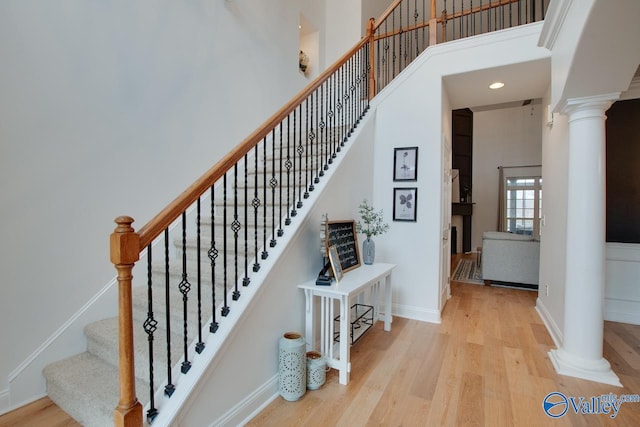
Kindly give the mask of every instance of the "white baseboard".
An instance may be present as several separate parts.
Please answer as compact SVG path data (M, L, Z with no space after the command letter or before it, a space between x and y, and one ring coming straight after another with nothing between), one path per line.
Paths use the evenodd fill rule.
M563 334L562 332L551 316L549 312L539 298L537 298L536 303L536 310L540 316L545 326L552 338L556 347L559 348L561 347L563 340Z
M640 301L634 301L605 298L605 304L604 319L608 321L627 323L636 325L640 325Z
M437 324L441 324L441 313L436 310L430 310L422 308L403 305L397 304L393 303L393 316L395 316Z
M10 405L10 396L9 389L4 389L6 390L0 390L0 415L1 415L11 410Z
M276 375L232 408L225 414L212 423L210 427L225 427L240 426L244 425L251 420L279 396L278 381L279 377L277 373Z

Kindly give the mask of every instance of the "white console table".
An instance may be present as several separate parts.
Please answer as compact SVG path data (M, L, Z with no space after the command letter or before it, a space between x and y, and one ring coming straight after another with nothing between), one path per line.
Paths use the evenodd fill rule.
M319 325L320 333L320 351L327 359L328 366L339 370L339 382L346 385L349 381L350 366L350 315L351 301L357 297L359 302L363 302L367 290L371 305L373 309L373 320L384 320L384 331L391 331L391 273L396 264L376 263L372 265L364 265L346 273L338 284L334 280L330 286L315 285L315 279L297 286L305 291L306 303L306 323L305 327L307 350L312 350L316 342L316 332ZM339 301L340 328L339 332L340 336L339 346L334 346L334 337L335 301ZM316 310L314 296L320 299L319 309L320 324L316 323Z

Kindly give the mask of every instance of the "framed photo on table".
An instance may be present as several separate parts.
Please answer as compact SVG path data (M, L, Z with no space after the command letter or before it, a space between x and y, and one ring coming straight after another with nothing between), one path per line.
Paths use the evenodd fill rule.
M393 181L417 181L418 151L418 147L403 147L394 149L394 166Z
M343 276L343 272L340 261L336 245L329 246L329 258L333 273L334 278L335 277L337 282L340 282Z
M393 213L393 221L405 221L416 222L417 218L416 214L417 212L417 187L411 188L394 188Z

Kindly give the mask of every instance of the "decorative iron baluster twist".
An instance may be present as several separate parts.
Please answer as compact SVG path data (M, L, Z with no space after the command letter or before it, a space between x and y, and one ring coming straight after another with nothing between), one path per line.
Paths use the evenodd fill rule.
M268 207L267 196L267 153L266 149L267 145L267 137L265 136L263 140L263 249L261 257L264 260L268 258L267 243L267 211Z
M296 208L298 209L302 208L303 204L302 199L303 181L302 183L303 168L302 161L305 150L303 144L302 132L303 128L302 104L300 104L298 108L299 112L299 122L300 122L298 130L298 145L297 149L298 159L298 194ZM306 177L306 171L305 174Z
M210 333L215 333L219 327L216 317L216 277L215 273L216 265L216 260L220 254L216 247L215 238L215 195L214 186L212 185L210 189L210 212L211 236L210 247L207 254L210 261L211 271L211 303L212 319L209 328Z
M325 96L324 89L326 85L326 82L320 86L320 121L319 125L320 131L319 147L320 153L319 160L322 164L317 164L318 174L319 178L324 176L324 164L326 156L326 145L325 134L329 132L325 132L327 125L326 125L325 102Z
M249 259L248 252L248 248L249 244L248 239L248 156L246 153L244 156L244 221L244 270L243 286L245 287L250 284L250 280L248 266Z
M291 190L290 183L290 175L292 167L292 164L290 156L290 139L291 135L290 122L290 113L287 117L287 158L285 162L287 182L287 193L286 214L287 216L285 221L285 225L290 225L291 223L290 211L289 208L291 204L290 195Z
M157 329L158 322L154 319L153 308L152 266L152 246L150 243L147 247L147 298L148 304L147 317L143 325L144 330L147 334L148 341L149 363L149 390L150 394L149 407L147 411L147 422L151 424L158 414L158 410L155 406L154 366L154 352L153 348L154 334Z
M276 133L275 128L272 131L272 136L271 155L272 159L271 163L272 167L272 174L271 178L269 182L271 189L271 198L272 202L271 217L271 234L272 236L269 245L271 248L275 247L277 243L276 238L275 211L276 207L276 189L278 185L278 181L276 177L276 161L275 156L276 142Z
M223 306L221 310L221 316L226 317L230 312L230 308L228 302L228 249L227 226L227 172L223 176L223 237L222 235L223 243L223 256L222 254L223 262Z
M312 99L311 106L312 111L311 114L311 132L310 136L311 148L311 173L312 181L310 186L309 191L314 191L315 187L314 183L315 184L319 183L318 168L318 146L316 145L318 129L314 126L314 122L317 126L318 122L317 117L319 113L318 108L318 96L319 88L311 95ZM314 154L314 146L315 148L315 157ZM314 106L314 99L315 101L315 109Z
M241 229L241 225L238 219L238 165L237 162L234 166L234 207L233 220L230 226L231 231L233 232L234 246L234 290L232 298L235 302L240 298L241 294L238 288L239 278L238 253L239 253L238 244L239 232Z
M284 233L283 226L283 211L282 207L283 197L283 122L280 122L279 127L279 184L279 211L278 216L279 220L278 237L282 237Z
M198 197L196 209L197 213L196 218L196 226L197 240L196 244L197 248L196 254L197 258L197 307L198 325L197 329L198 337L198 341L195 347L197 353L201 354L205 347L202 336L202 294L201 290L202 284L201 259L201 199Z
M259 155L258 146L257 144L254 149L254 167L255 171L254 176L254 197L252 201L252 205L254 209L254 239L255 261L253 267L253 271L255 272L259 271L260 267L260 263L258 261L258 212L261 202L258 196L258 159Z
M171 335L170 312L170 275L169 266L170 268L169 259L169 231L168 228L164 230L165 264L165 302L167 349L167 384L164 390L165 395L170 397L175 390L175 385L172 384L172 374L171 351Z
M182 212L182 219L182 279L178 286L178 288L182 295L183 305L183 361L181 365L181 372L184 374L188 372L191 367L191 363L188 359L188 294L191 289L191 285L188 280L187 267L186 244L186 212Z
M309 180L309 173L313 173L313 168L309 164L309 104L309 97L305 101L305 107L304 109L306 118L305 121L305 132L304 143L305 147L304 154L304 161L305 165L304 170L304 198L307 199L309 198L309 187L312 181ZM313 94L309 95L313 97Z

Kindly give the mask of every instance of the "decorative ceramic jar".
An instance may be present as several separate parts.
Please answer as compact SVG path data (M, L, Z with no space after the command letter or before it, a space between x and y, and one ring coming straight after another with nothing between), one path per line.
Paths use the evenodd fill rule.
M286 401L295 401L304 395L306 388L306 368L307 366L305 349L306 345L305 341L301 334L294 332L287 332L279 339L279 393Z
M317 390L325 383L326 377L326 359L322 355L322 354L316 351L310 351L306 353L307 361L307 389L312 390Z

